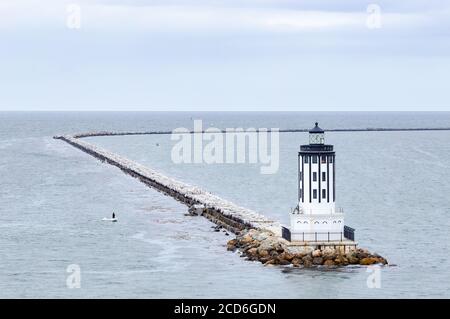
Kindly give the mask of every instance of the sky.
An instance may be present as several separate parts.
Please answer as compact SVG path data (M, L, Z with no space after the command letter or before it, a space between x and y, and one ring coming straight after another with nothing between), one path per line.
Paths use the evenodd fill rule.
M450 111L450 0L385 0L381 1L343 0L74 0L0 0L0 110L121 111L133 110L162 111L350 111L434 111Z

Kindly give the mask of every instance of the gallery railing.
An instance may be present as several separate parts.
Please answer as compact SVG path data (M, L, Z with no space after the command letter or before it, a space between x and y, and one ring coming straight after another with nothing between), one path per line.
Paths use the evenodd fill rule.
M344 237L350 240L354 241L355 239L355 229L352 228L348 226L344 226Z
M282 227L282 238L287 239L285 240L291 241L291 233L289 229L283 226Z
M295 233L295 240L298 241L333 242L338 241L342 241L349 240L354 241L355 235L354 236L355 230L348 226L344 226L344 232L307 232ZM292 235L290 230L282 225L282 237L290 242L292 239Z

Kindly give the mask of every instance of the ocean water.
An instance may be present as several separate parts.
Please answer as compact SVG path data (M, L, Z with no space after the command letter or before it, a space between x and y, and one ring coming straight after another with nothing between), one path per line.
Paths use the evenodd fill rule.
M204 127L310 128L317 119L323 128L404 127L450 127L450 113L186 113L95 113L0 113L0 298L88 298L92 297L179 298L321 298L336 297L341 298L450 297L448 230L450 226L449 174L450 156L450 132L330 132L326 134L327 142L335 145L337 160L337 205L346 212L346 224L356 228L357 240L361 246L382 254L395 266L380 268L380 288L368 289L367 280L371 274L361 267L350 267L337 270L318 270L266 267L256 262L249 262L226 250L226 241L233 237L213 231L212 224L204 218L185 216L187 207L146 186L112 166L103 163L63 142L51 139L53 135L98 130L136 131L171 130L180 127L193 128L193 119L202 119ZM175 142L167 135L96 137L87 140L186 182L195 184L234 202L286 223L290 208L295 206L297 181L297 153L299 145L307 142L307 133L280 133L280 167L275 175L262 175L256 164L174 164L169 154ZM81 273L81 288L69 289L66 283L69 265L79 265ZM119 223L103 222L114 211L118 215Z

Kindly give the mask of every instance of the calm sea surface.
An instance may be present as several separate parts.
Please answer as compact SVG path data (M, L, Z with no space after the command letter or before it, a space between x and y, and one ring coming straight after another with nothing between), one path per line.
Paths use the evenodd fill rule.
M450 224L450 132L374 132L326 133L327 142L335 145L337 157L337 205L346 211L346 224L356 228L357 239L361 246L385 256L395 266L381 268L381 289L369 289L366 282L370 273L359 267L328 271L269 267L245 261L235 253L226 251L226 243L232 236L214 232L207 219L185 216L185 206L151 189L112 166L103 163L63 142L51 139L53 135L98 130L130 131L171 130L180 127L193 128L193 119L202 119L204 127L233 128L310 128L317 119L323 128L406 127L450 127L450 113L102 113L0 113L0 298L30 297L84 298L89 297L186 298L205 297L267 298L388 297L450 297L450 247L448 243ZM261 175L256 164L174 164L170 155L173 144L169 135L98 137L85 139L185 182L200 186L218 195L287 224L289 210L296 205L297 152L299 145L307 142L307 133L280 133L280 167L275 175ZM77 264L81 270L81 289L68 289L66 283L68 265ZM119 223L103 222L114 211L118 215Z

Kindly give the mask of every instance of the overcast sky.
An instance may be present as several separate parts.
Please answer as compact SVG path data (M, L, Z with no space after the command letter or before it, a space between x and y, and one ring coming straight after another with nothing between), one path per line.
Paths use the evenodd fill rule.
M305 110L450 110L450 0L393 0L375 1L347 0L153 0L0 0L0 110Z

